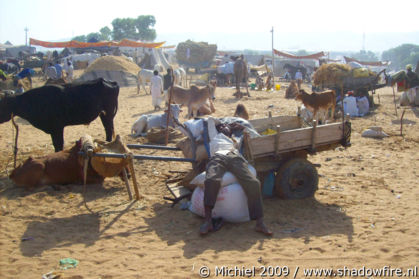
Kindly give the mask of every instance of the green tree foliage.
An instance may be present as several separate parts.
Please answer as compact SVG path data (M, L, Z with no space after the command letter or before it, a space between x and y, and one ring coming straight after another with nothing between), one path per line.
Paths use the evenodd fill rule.
M298 56L306 56L310 54L305 50L298 50L295 55Z
M79 35L81 36L77 36L73 38L72 39L72 40L80 42L87 42L86 36L84 35Z
M102 28L101 28L99 32L100 32L101 37L101 41L108 41L112 40L112 32L110 28L106 26Z
M156 30L152 28L156 22L154 16L150 15L142 15L135 18L117 18L112 21L113 30L106 26L100 29L99 32L94 32L87 35L83 35L77 36L72 39L81 42L93 42L114 40L118 41L124 39L138 40L147 41L153 41L157 38Z
M98 42L101 41L101 34L97 32L95 33L89 33L86 37L87 42L92 43Z
M398 70L405 69L406 64L412 64L414 68L419 60L419 45L409 44L404 44L394 48L393 48L383 52L382 57L383 60L387 60L391 61L390 69L394 70Z
M352 52L351 57L359 61L368 62L374 62L378 61L378 58L374 52L370 51L369 51L362 50L357 53L353 53Z
M117 18L112 21L113 31L113 39L116 40L128 39L137 40L150 41L154 41L156 37L156 33L155 29L152 29L156 22L154 16L148 15L143 15L136 18L137 19L131 18Z

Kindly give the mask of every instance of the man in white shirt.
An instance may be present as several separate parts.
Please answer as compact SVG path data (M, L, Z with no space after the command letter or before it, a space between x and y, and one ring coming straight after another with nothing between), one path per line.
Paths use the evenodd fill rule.
M255 175L249 171L248 163L244 157L237 150L234 142L230 137L232 133L228 126L219 126L220 133L217 131L214 119L210 117L208 120L208 134L210 141L210 159L207 165L206 172L204 196L205 220L200 229L200 234L205 235L214 230L212 222L212 210L215 204L221 184L222 178L225 172L229 171L235 176L242 187L247 196L248 200L249 215L251 220L256 220L255 230L269 236L273 233L265 226L263 215L263 205L261 191L261 186L259 181Z
M74 67L73 66L71 61L69 60L71 59L67 59L65 63L64 61L64 67L63 67L67 74L66 78L68 82L72 82L73 78Z
M158 71L156 69L153 73L154 75L151 79L151 87L152 103L153 107L154 105L154 110L161 110L160 105L162 101L163 87L163 82L162 78L158 75Z

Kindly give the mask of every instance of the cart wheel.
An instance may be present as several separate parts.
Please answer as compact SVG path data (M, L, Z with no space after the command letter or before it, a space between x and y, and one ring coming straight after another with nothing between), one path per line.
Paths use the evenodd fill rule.
M314 194L318 187L318 174L316 169L308 160L300 158L294 158L285 163L279 170L278 174L276 176L275 182L276 192L279 197L285 199L298 199L310 197L314 196Z

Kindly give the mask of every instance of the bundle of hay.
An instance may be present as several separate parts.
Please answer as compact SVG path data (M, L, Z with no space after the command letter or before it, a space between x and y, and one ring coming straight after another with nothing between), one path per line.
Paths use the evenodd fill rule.
M337 85L342 84L344 79L352 76L351 67L346 64L330 63L332 64L324 64L314 73L313 80L315 86L320 86Z
M147 133L147 138L150 143L163 144L165 143L166 135L166 129L158 128L151 128ZM171 141L183 137L183 134L178 130L172 129L174 128L169 127L169 135L168 140Z
M127 72L136 75L140 71L140 67L133 62L127 58L123 56L102 56L93 61L87 68L85 71L85 73L97 71L118 71Z
M195 42L188 40L187 42L179 43L176 49L176 58L180 64L192 64L201 65L206 63L210 64L214 57L216 53L217 49L217 45L211 44L206 43L208 42ZM189 52L189 57L188 55Z

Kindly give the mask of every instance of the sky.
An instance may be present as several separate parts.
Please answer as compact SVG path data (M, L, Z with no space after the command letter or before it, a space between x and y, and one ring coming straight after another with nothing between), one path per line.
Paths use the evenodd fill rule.
M46 41L59 41L68 40L73 37L99 31L102 27L107 26L112 29L111 22L116 18L135 18L141 15L153 15L156 20L157 41L165 41L169 46L189 39L217 44L219 50L238 49L270 50L272 46L272 28L274 29L273 38L274 48L280 50L293 50L304 49L309 51L322 50L330 51L359 50L363 49L377 51L382 51L406 43L419 44L419 25L417 21L419 6L419 0L402 0L396 1L380 0L362 0L340 1L319 0L257 1L229 0L193 1L185 0L167 1L119 0L115 1L77 0L62 1L58 0L0 0L0 43L10 42L16 45L25 44L25 27L29 28L28 37Z

